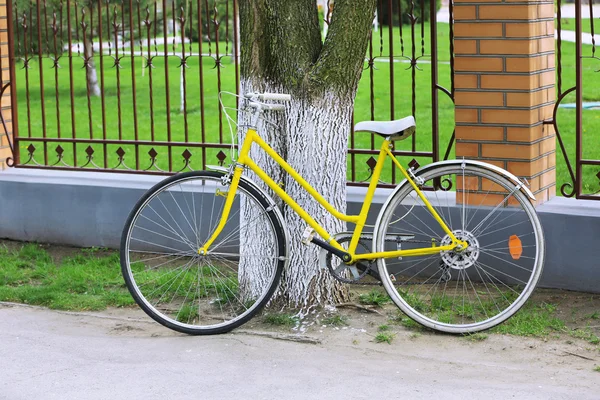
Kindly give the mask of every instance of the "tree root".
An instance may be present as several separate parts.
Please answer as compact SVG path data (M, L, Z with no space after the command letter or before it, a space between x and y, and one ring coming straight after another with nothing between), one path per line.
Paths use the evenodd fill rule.
M279 340L295 342L307 344L312 344L317 345L323 343L319 339L312 337L304 335L288 334L273 332L267 332L239 329L232 332L232 334L250 335L269 338Z
M340 307L345 308L343 307L350 308L355 308L364 311L379 314L377 315L385 316L384 314L375 309L371 307L367 307L356 303L348 302L346 303L340 303L335 305L335 307Z
M570 355L578 357L586 360L595 361L595 359L591 358L578 354L563 350L564 353L567 353L564 355Z

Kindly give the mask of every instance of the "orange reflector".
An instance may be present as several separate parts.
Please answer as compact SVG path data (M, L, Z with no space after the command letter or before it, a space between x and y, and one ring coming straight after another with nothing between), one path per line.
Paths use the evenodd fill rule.
M517 235L513 235L509 237L508 245L511 257L516 260L517 260L521 257L522 253L522 245L521 241Z

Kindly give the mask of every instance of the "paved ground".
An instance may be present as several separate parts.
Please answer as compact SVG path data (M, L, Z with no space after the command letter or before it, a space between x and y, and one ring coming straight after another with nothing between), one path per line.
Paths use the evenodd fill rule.
M235 334L207 337L193 337L178 335L156 324L134 311L127 311L127 315L61 313L42 309L0 304L0 399L202 399L328 399L425 398L462 399L472 397L490 399L598 399L600 374L592 369L600 361L588 360L572 354L588 354L584 350L545 342L497 335L476 343L452 336L401 332L391 345L372 343L372 337L360 329L331 330L307 336L276 336L282 339L306 339L304 343L278 339L238 330ZM598 352L591 356L600 359Z

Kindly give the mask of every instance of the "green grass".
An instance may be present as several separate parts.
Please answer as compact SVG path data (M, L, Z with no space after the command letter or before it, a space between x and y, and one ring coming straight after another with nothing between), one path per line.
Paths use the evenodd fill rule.
M597 372L600 372L600 366L595 366L593 370Z
M595 320L600 319L600 313L599 311L595 311L595 312L589 314L584 317L588 319L593 319Z
M385 332L390 330L391 329L389 325L381 325L378 327L378 331L381 332Z
M418 323L408 317L401 311L397 311L396 314L389 319L389 323L398 324L412 330L420 331L429 330L429 329Z
M590 328L585 328L581 329L574 329L569 331L569 335L575 338L581 339L586 341L590 343L591 344L596 345L600 344L600 338L594 334Z
M55 265L48 253L37 244L27 244L18 251L10 251L5 248L0 249L0 301L17 302L48 307L53 309L68 310L102 310L108 307L122 307L134 305L134 302L126 288L120 272L119 257L117 253L105 256L98 256L93 253L83 251L72 257L63 259L59 265Z
M556 335L562 333L587 342L596 346L600 344L600 339L590 327L572 329L567 326L566 322L557 315L557 306L546 302L537 302L531 298L515 315L506 321L488 331L489 333L504 334L529 337L546 338L552 334ZM414 321L398 310L396 314L389 318L389 323L402 325L410 330L419 332L431 330ZM480 333L468 334L464 335L465 339L471 341L482 341L488 339L488 333ZM453 318L458 318L454 313L447 318L437 317L445 322L452 322ZM592 319L598 313L591 313L584 318Z
M374 289L367 293L363 293L359 295L358 299L361 304L378 306L379 307L391 301L388 296L388 295L378 290Z
M391 333L387 332L381 332L376 335L374 339L376 343L386 343L391 344L391 343L395 337L395 335Z
M348 319L346 316L340 315L333 315L328 317L327 317L322 320L322 323L326 325L337 326L344 326L348 325Z
M283 313L271 313L264 315L263 320L265 323L276 326L283 326L288 327L297 325L297 318L289 314Z
M591 33L592 29L592 24L593 22L594 32L596 34L600 33L600 24L597 18L595 18L592 20L589 18L582 18L582 32ZM561 18L561 30L567 30L574 31L576 30L575 23L575 18ZM559 28L558 27L558 22L555 18L555 29Z
M596 345L600 344L600 338L589 328L579 328L573 329L569 328L563 320L556 315L556 306L548 303L537 303L529 301L526 305L507 321L491 330L492 332L508 334L519 336L547 337L552 333L563 332L574 338L584 340L591 344Z
M566 329L565 322L555 315L556 306L552 304L529 301L526 305L522 308L512 317L500 325L492 329L492 332L522 336L546 337L553 332L562 331Z
M489 336L487 336L489 335L484 333L478 332L479 333L467 334L463 336L466 340L473 342L479 342L487 340Z

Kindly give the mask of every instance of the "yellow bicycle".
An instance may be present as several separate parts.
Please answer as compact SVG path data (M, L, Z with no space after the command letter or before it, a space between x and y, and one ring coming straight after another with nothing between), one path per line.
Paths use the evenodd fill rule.
M213 334L226 332L246 322L266 304L278 285L282 270L287 266L289 241L284 220L274 200L243 172L248 168L308 224L302 241L321 247L323 265L342 282L358 282L367 274L377 277L395 304L412 319L429 328L452 333L475 332L491 328L515 314L532 293L541 275L545 255L543 232L531 200L536 200L525 184L507 171L479 161L453 160L434 163L418 169L403 167L391 152L392 142L408 138L415 130L414 117L388 122L369 121L357 123L355 130L375 133L384 139L359 215L346 215L335 209L264 141L255 128L263 112L284 109L282 102L290 99L289 95L264 93L244 96L253 113L252 126L247 131L237 159L229 168L211 167L212 171L185 172L165 179L146 192L131 212L124 228L121 245L122 274L134 299L151 318L172 329L189 334ZM355 226L353 232L328 232L253 161L249 153L253 146L259 146L333 216ZM363 232L378 182L387 158L391 160L405 178L391 193L381 209L372 232Z

